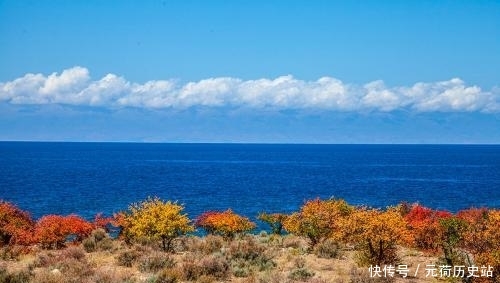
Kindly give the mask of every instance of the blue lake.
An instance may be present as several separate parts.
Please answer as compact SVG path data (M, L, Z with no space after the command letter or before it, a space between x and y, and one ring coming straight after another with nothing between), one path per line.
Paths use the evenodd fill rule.
M194 218L204 211L232 208L236 212L254 219L259 212L288 212L296 210L306 199L335 197L345 199L351 204L381 207L397 204L402 201L415 202L434 208L456 211L464 208L484 206L500 208L500 145L292 145L270 144L158 144L136 143L54 143L32 142L0 142L0 199L13 202L23 209L30 211L35 218L45 214L64 214L75 213L91 219L98 212L111 213L126 210L129 204L154 196L184 204L189 217Z

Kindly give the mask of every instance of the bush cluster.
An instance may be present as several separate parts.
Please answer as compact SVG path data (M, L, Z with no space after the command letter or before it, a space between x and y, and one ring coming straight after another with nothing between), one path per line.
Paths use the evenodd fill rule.
M257 217L270 225L273 234L261 233L260 238L244 236L256 226L249 218L237 214L230 210L205 212L193 221L188 218L182 205L156 198L149 198L141 202L131 205L128 210L117 214L112 218L98 214L92 223L76 215L46 215L35 221L29 214L8 202L0 201L0 257L4 260L14 260L35 246L47 250L37 255L32 267L50 267L66 275L86 279L106 276L88 267L86 253L117 250L116 242L108 235L110 224L120 228L120 236L130 247L116 255L116 261L119 266L136 268L141 272L154 274L159 282L226 280L232 276L250 278L257 273L276 269L275 256L268 247L278 246L298 253L312 253L321 258L342 259L344 247L350 247L358 252L356 258L360 266L372 265L399 264L398 248L403 245L440 258L443 265L490 266L500 271L500 209L474 208L462 210L455 214L445 211L434 210L417 204L410 205L406 203L384 209L352 206L340 199L315 199L307 201L297 211L287 215L262 213ZM315 277L305 266L295 266L285 280L308 280ZM54 276L45 274L10 273L5 269L0 269L0 278L20 278L24 276ZM209 234L202 238L186 236L196 228L204 229ZM176 263L168 253L187 252L181 263ZM283 230L302 239L291 239L280 236ZM496 271L492 280L500 280ZM77 248L69 243L82 244ZM152 251L160 247L162 252ZM302 243L307 240L306 249ZM64 251L56 251L68 246Z

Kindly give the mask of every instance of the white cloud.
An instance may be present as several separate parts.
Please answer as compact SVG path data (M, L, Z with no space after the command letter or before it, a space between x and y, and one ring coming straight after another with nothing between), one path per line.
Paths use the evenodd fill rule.
M331 77L324 77L314 81L299 80L290 75L270 79L244 80L228 77L212 78L182 84L175 80L163 80L149 81L143 84L135 83L113 74L108 74L99 80L91 81L88 69L81 67L74 67L59 73L54 73L47 76L40 74L28 74L12 81L0 83L0 101L15 104L61 104L95 106L101 107L174 108L181 109L198 106L215 107L235 107L281 109L318 109L332 111L392 111L404 109L419 112L471 112L475 111L486 112L500 112L500 92L498 86L489 91L483 91L479 86L471 86L456 77L448 81L432 82L420 82L410 86L387 87L383 81L373 81L361 86L346 83Z
M86 83L90 80L89 72L86 68L78 67L75 67L65 70L59 75L57 73L53 73L46 78L44 85L40 87L39 92L40 94L50 96L55 94L74 93L79 91L86 87Z

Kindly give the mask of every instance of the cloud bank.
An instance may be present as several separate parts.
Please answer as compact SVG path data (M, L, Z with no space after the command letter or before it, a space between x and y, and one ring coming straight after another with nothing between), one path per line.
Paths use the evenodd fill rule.
M496 113L500 112L500 92L498 87L484 92L480 87L467 85L459 78L436 82L420 82L410 86L387 87L383 81L375 81L362 85L350 84L331 77L322 77L315 81L306 81L297 79L290 75L269 79L245 80L229 77L210 78L195 82L181 83L176 80L154 80L142 84L128 81L124 78L113 74L108 74L98 80L91 79L88 69L76 66L58 73L53 73L47 76L42 74L29 74L11 81L0 83L0 102L14 104L56 104L113 108L122 108L126 107L160 109L184 109L197 106L216 107L239 107L263 109L314 109L330 111L376 111L387 112L399 110L408 110L418 112L483 112Z

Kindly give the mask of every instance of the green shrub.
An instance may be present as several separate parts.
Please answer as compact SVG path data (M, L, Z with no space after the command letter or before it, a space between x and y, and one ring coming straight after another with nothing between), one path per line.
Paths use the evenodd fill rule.
M60 271L68 283L73 282L83 282L88 278L94 275L94 270L92 267L85 259L79 260L75 258L66 258L56 263L55 267Z
M86 252L94 252L98 250L100 250L104 251L113 249L113 241L106 232L102 229L97 229L91 232L93 233L87 238L82 241L82 244Z
M300 281L306 281L314 276L314 272L311 271L306 268L296 268L290 272L288 278L293 280Z
M155 273L165 268L171 268L175 266L175 261L171 257L166 254L160 252L156 252L150 255L147 255L139 259L139 263L138 268L141 272L150 272Z
M234 267L233 270L233 275L236 277L242 278L243 277L247 277L251 274L251 270L246 266L242 267Z
M201 248L203 253L208 254L206 255L211 254L217 252L219 252L223 246L224 242L223 238L221 236L213 235L207 235L207 236L203 238L202 244Z
M5 270L6 271L0 271L0 282L11 283L25 283L30 282L30 280L31 276L29 272L25 270L20 271L11 273L9 273Z
M93 237L89 237L91 238L87 238L82 241L83 249L84 247L85 251L89 253L94 252L97 250L97 244Z
M327 239L317 244L314 249L314 254L315 254L320 258L328 258L326 259L333 258L340 258L342 254L342 250L340 244L335 241L331 239Z
M0 260L19 260L20 256L25 252L26 247L19 246L15 245L9 245L4 247L0 248Z
M139 252L138 252L134 250L127 250L122 252L116 257L117 263L120 266L128 267L132 267L137 261L140 255Z
M226 258L220 255L211 255L204 258L200 261L199 265L204 275L211 276L217 279L222 280L227 278L230 272L230 266Z
M266 247L257 243L253 237L248 237L244 239L237 241L233 241L229 247L229 257L233 259L243 259L247 261L252 261L258 258L266 249Z
M176 283L181 281L182 279L182 272L179 270L175 268L167 268L162 270L158 273L154 282L157 283Z
M71 246L65 249L60 252L60 258L63 259L69 258L71 259L75 259L79 261L84 260L85 258L85 251L81 247L75 246Z
M114 241L110 238L105 238L97 242L97 249L102 251L106 251L111 250L114 248Z
M182 269L182 276L184 280L190 281L194 281L198 280L201 276L203 272L193 256L187 256L182 262L181 271Z

